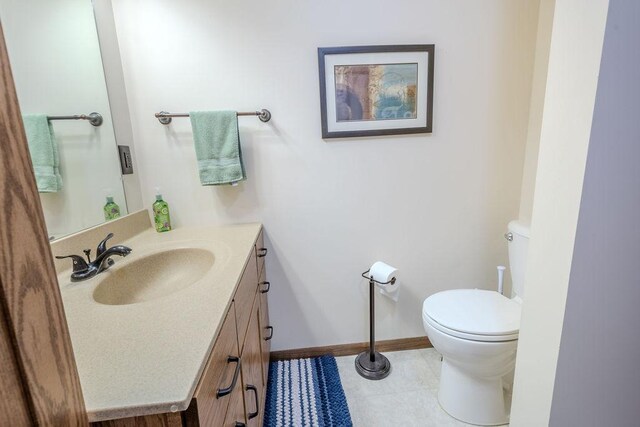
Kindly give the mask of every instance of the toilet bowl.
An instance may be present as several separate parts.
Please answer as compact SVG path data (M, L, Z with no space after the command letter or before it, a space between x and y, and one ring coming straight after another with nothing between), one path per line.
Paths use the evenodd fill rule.
M529 234L528 229L513 220L509 225L509 231L505 236L509 242L509 254L513 285L511 299L495 291L476 289L458 289L439 292L428 297L423 303L422 316L424 328L432 345L443 356L438 397L440 404L445 411L455 418L467 423L479 425L499 425L509 423L508 403L505 399L504 389L511 387L515 363L523 290L524 269Z
M514 369L519 325L520 305L496 292L477 290L454 290L437 293L426 299L423 305L423 325L434 348L442 355L443 359L438 398L443 409L455 418L468 423L480 425L499 425L509 422L503 390L503 378Z

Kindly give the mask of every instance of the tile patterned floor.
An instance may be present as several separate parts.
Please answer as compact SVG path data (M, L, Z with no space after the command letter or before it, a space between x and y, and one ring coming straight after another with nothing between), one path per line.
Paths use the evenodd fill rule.
M435 427L470 426L449 416L439 405L437 398L440 370L440 356L433 348L425 349L384 353L392 364L392 373L386 378L379 381L366 380L356 373L354 366L355 356L336 357L337 363L353 422L355 427L431 426Z

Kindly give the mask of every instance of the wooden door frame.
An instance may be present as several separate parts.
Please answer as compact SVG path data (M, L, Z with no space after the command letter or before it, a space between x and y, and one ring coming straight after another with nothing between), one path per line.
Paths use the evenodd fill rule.
M0 425L87 426L88 422L79 379L42 210L35 180L1 24L0 27L0 332Z

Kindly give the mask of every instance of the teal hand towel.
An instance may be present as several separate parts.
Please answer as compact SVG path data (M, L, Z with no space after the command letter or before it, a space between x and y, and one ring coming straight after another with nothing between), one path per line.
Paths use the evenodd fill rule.
M53 129L46 115L27 115L23 116L23 121L27 138L36 180L37 186L39 192L57 192L62 190L62 180L59 169L59 160L58 149Z
M246 179L239 137L236 111L197 111L189 113L192 128L201 185L211 185L232 184Z

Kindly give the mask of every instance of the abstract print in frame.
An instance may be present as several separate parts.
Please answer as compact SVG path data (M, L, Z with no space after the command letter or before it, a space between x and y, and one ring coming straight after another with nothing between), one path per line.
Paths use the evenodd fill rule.
M398 46L369 46L318 48L322 125L322 138L333 138L421 133L431 133L432 127L434 45L402 45Z

